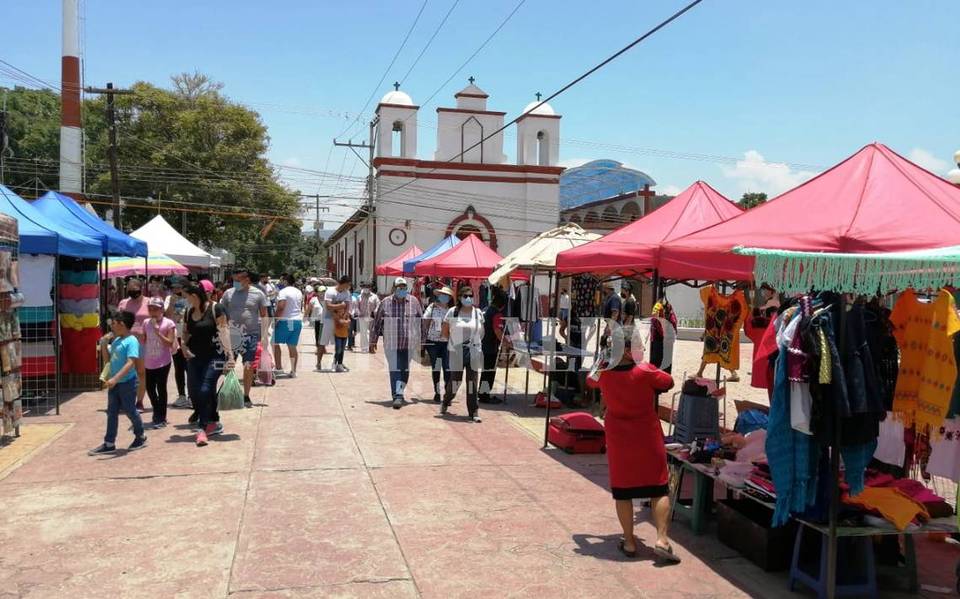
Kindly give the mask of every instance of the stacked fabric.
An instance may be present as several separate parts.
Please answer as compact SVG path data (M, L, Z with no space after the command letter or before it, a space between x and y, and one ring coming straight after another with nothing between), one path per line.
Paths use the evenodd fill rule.
M54 310L52 290L54 277L55 260L53 256L28 254L20 256L20 283L19 288L24 298L23 306L19 308L19 325L22 343L21 351L22 355L21 372L22 378L28 383L30 379L56 375L55 340L56 315Z
M59 303L62 351L61 372L68 374L96 374L99 370L96 345L101 336L100 323L100 295L98 261L60 257L60 268Z

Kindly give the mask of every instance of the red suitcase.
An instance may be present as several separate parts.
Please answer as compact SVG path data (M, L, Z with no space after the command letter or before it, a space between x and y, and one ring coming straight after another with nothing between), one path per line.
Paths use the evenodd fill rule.
M587 412L573 412L551 418L549 427L548 440L551 444L571 454L605 453L605 435L603 425Z

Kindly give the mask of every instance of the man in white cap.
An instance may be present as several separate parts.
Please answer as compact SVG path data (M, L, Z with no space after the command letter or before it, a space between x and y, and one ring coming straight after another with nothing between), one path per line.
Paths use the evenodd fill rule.
M392 294L383 299L376 313L371 331L370 352L375 353L378 339L382 336L384 340L384 353L388 363L391 395L394 409L400 409L404 402L404 390L409 379L409 365L412 352L419 351L422 310L420 303L417 299L409 296L408 284L405 278L397 277L394 281Z

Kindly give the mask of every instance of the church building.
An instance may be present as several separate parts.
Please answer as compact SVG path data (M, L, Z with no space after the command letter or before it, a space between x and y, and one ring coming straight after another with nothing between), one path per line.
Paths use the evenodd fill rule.
M425 251L451 234L462 238L474 233L501 255L508 254L538 234L557 225L560 217L560 176L564 169L558 165L560 118L548 104L529 103L516 126L516 164L509 163L504 151L504 132L490 135L504 125L506 113L488 109L488 95L471 80L469 85L455 94L456 107L437 107L436 150L432 159L421 159L417 154L419 108L409 95L397 89L386 94L378 104L374 124L374 204L357 210L327 241L328 268L333 275L349 274L354 281L374 280L381 293L390 290L388 277L374 277L375 265L393 259L414 245Z

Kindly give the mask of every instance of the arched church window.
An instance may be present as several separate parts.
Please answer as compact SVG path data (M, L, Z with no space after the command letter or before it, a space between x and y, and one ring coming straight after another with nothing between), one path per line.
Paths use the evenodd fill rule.
M403 121L397 121L393 123L392 130L391 147L393 156L406 157L405 139L403 135L404 125Z
M549 154L548 135L543 131L539 131L537 134L537 164L543 166L549 166L550 162Z

